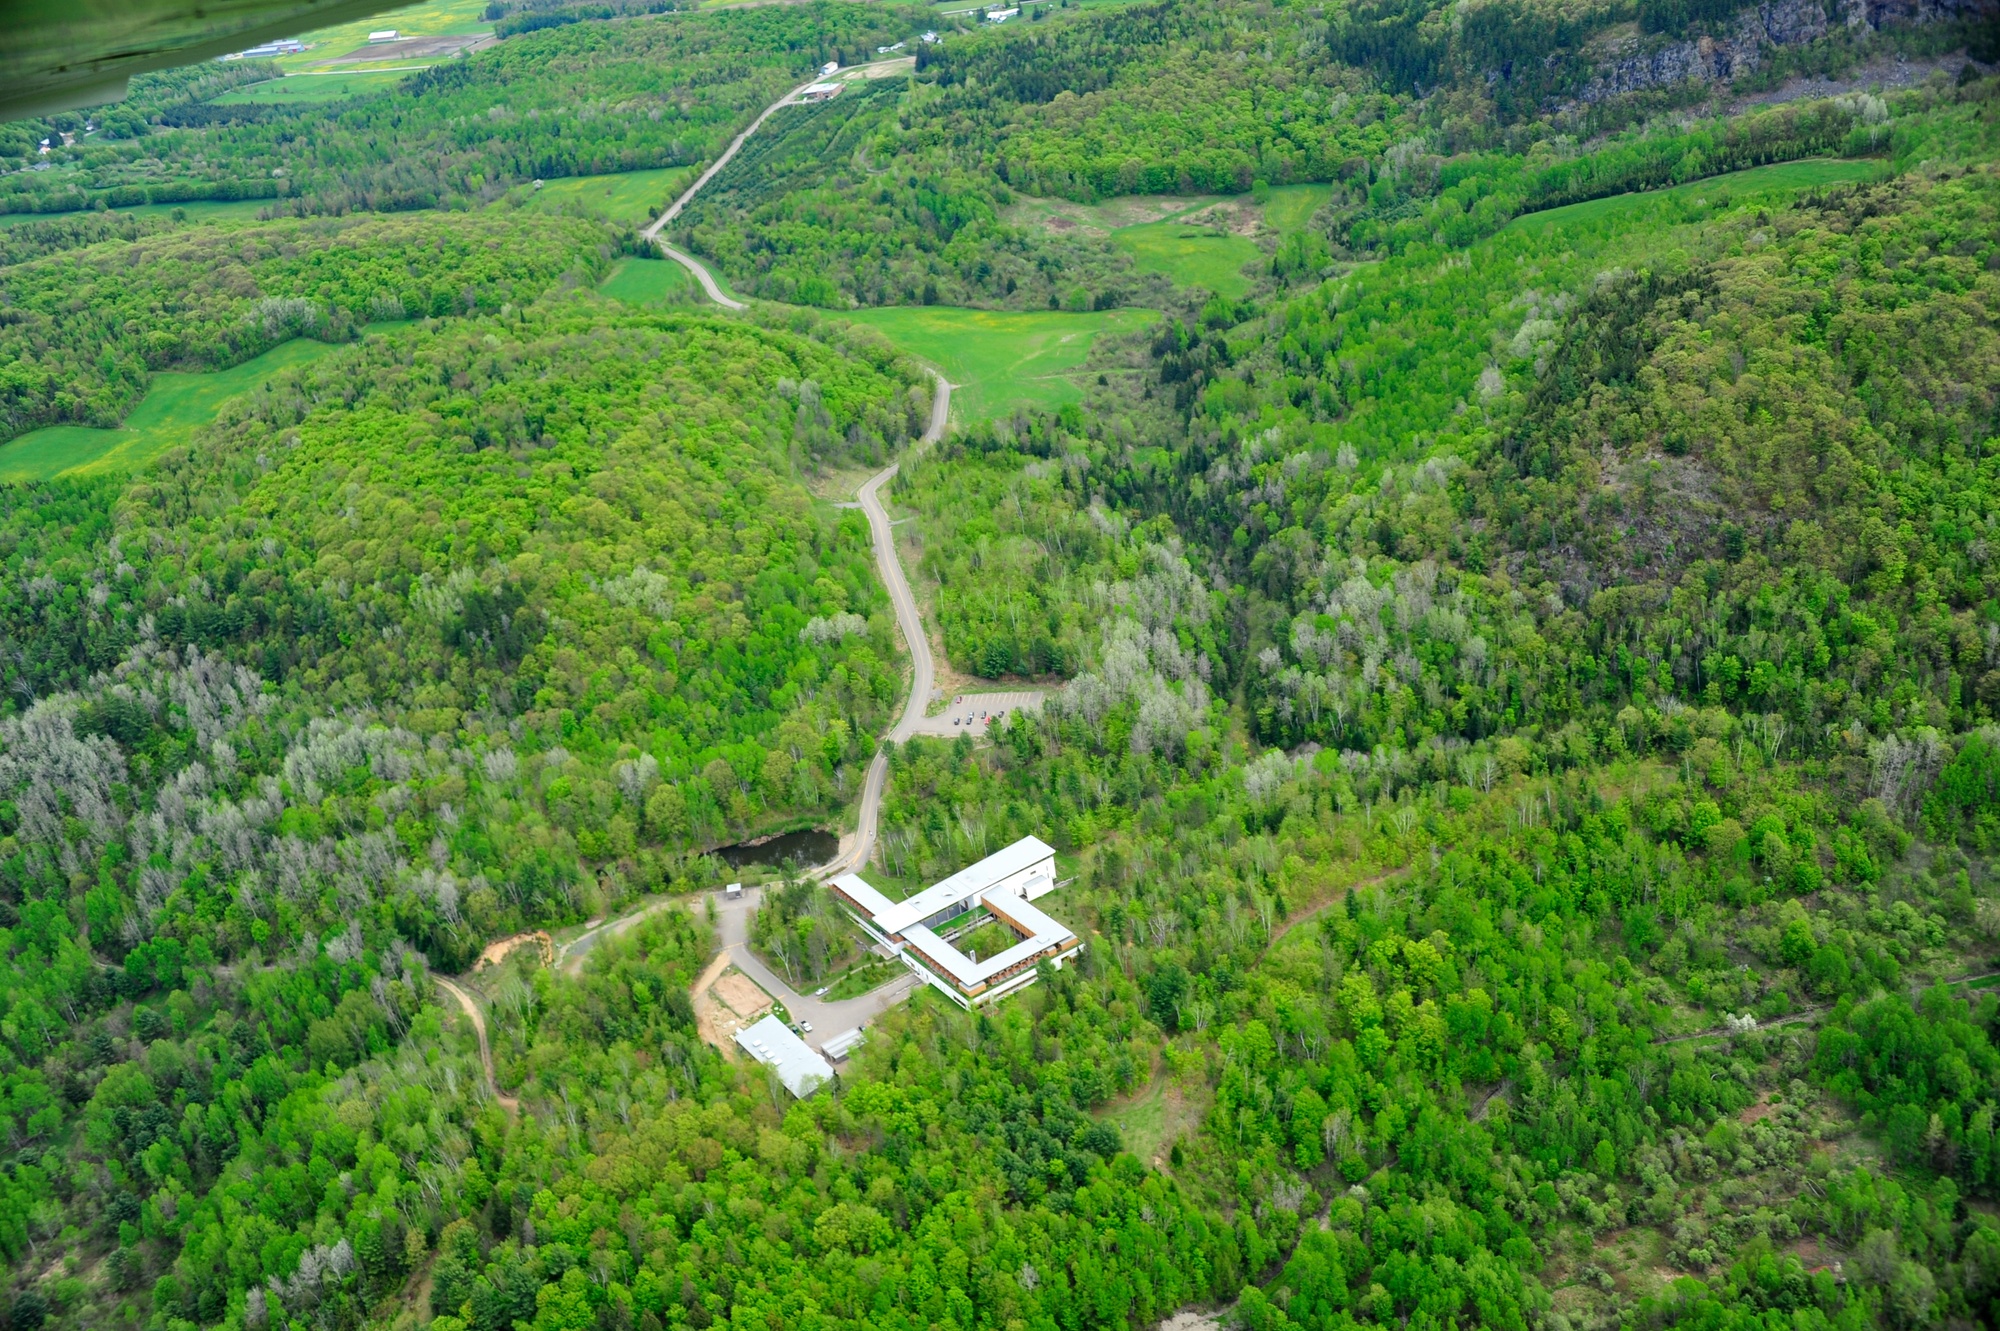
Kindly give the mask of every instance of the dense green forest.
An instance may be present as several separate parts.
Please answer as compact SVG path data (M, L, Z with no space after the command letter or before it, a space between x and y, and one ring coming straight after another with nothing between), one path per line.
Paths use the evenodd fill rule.
M865 3L716 10L537 2L489 6L498 44L337 106L211 104L272 70L252 60L145 77L123 104L0 129L0 203L53 216L0 231L0 434L123 421L159 372L227 369L300 336L332 349L271 376L138 472L0 486L0 1319L8 1329L642 1331L681 1327L1131 1330L1184 1312L1201 1328L1903 1328L2000 1324L2000 477L2000 91L1980 14L1942 7L1920 24L1773 4L1049 4L998 27ZM704 989L732 936L803 994L868 961L866 942L814 881L787 870L736 920L718 906L719 848L800 827L848 830L877 755L887 770L872 878L908 891L1028 834L1056 847L1065 884L1044 902L1087 946L1015 998L968 1014L928 989L881 1012L833 1085L798 1101L717 1031ZM753 308L614 299L644 243L623 227L520 207L532 179L699 163L827 59L851 64L933 26L912 68L773 115L675 227ZM840 317L868 305L1158 312L1096 339L1058 408L963 422L930 447L926 354ZM886 497L952 690L1032 680L1051 694L989 735L884 745L908 670L854 486L896 461ZM1110 218L1135 197L1230 205L1258 257L1228 299L1060 217ZM1692 48L1740 52L1751 22L1765 35L1733 75L1639 80ZM125 206L268 198L260 221ZM1895 55L1936 66L1892 88L1856 73ZM1271 186L1321 185L1281 228Z

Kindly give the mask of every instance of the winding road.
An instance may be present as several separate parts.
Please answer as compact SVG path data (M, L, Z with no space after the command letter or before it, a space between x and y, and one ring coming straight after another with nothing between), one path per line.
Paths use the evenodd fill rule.
M660 238L661 231L680 214L697 193L731 161L745 143L773 114L784 106L797 104L804 91L823 78L835 77L843 71L837 69L831 74L818 75L788 92L765 108L749 126L735 137L724 152L641 233L644 238L657 244L668 257L689 270L711 301L725 308L739 311L747 308L746 304L726 294L709 270L698 260Z
M920 981L908 973L858 998L835 1002L799 993L755 956L747 944L748 924L759 895L754 888L736 901L714 893L721 946L702 979L709 982L728 964L734 964L786 1006L794 1020L813 1023L815 1042L864 1024L908 996ZM869 524L879 575L888 591L913 664L909 696L887 739L900 743L907 740L922 720L935 684L935 665L915 598L897 554L891 525L879 491L897 474L899 463L893 463L861 485L857 497ZM692 273L714 304L740 312L748 305L727 295L701 261L660 239L660 233L778 109L796 102L811 80L767 107L729 146L642 234ZM878 749L864 778L856 829L841 855L811 872L824 879L866 865L875 843L887 773L887 755ZM556 949L555 968L576 975L594 947L675 902L664 897L588 930ZM510 1112L518 1112L518 1099L499 1092L484 1015L476 999L457 981L434 975L438 984L453 996L473 1025L489 1094ZM949 419L952 385L934 369L930 369L935 385L930 421L916 446L919 450L941 440Z
M484 1014L473 997L457 983L442 976L432 976L439 985L453 995L473 1025L487 1088L494 1099L511 1113L518 1111L519 1098L503 1094L498 1088Z

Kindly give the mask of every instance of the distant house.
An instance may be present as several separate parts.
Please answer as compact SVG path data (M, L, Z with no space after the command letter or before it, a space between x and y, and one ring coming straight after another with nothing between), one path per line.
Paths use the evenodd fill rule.
M820 68L819 75L823 78L829 76L837 72L840 67L837 61L833 61L827 63Z
M900 41L891 45L878 46L876 50L877 55L886 54L904 49L908 43Z
M757 1061L776 1070L779 1079L796 1098L804 1099L835 1076L831 1065L773 1014L735 1035L736 1043Z
M302 53L305 49L304 44L296 39L281 39L247 49L239 53L239 58L264 58L282 55Z
M1009 19L1018 15L1021 11L1017 7L1000 10L989 11L986 16L986 21L992 23L1003 23Z
M1082 950L1082 943L1072 931L1030 903L1055 888L1055 851L1037 838L1026 837L901 902L892 902L857 874L839 875L828 885L870 937L894 951L915 974L964 1008L983 1006L1032 983L1044 959L1058 969ZM936 931L956 932L983 920L988 915L1016 935L1015 944L982 961L969 957Z
M400 40L399 30L381 30L368 33L367 43L371 45L394 42Z
M926 44L936 44L939 40L939 35L934 31L927 31L921 34L919 40Z
M822 102L830 100L839 94L844 85L839 83L819 82L809 86L800 93L800 100L804 102Z

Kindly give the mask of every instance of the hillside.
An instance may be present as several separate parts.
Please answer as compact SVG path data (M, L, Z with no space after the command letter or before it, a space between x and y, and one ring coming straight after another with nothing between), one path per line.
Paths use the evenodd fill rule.
M0 207L40 216L0 231L0 407L0 757L0 1313L5 1327L630 1331L700 1328L1840 1328L2000 1324L2000 475L2000 85L1987 9L1727 5L1044 3L1004 22L861 3L715 9L501 1L496 43L323 98L276 102L260 61L142 79L126 104L0 130ZM875 951L819 880L847 863L898 899L1028 835L1052 845L1061 884L1042 903L1084 946L1015 995L968 1011ZM865 1021L831 1084L798 1099L729 1035L769 1010L815 1048ZM653 242L634 227L829 60L838 96L776 107ZM1001 724L894 742L949 699L1005 696ZM989 958L1014 935L972 913L939 928Z

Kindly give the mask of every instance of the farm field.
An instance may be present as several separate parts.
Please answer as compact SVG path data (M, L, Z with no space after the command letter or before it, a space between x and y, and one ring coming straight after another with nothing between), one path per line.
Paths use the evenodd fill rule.
M847 312L843 317L875 328L904 349L937 365L956 387L953 400L954 418L961 424L1002 415L1020 404L1050 410L1081 399L1084 392L1073 376L1083 367L1096 335L1106 331L1128 331L1158 318L1151 310L1127 309L1089 313L1037 312L1019 313L939 307L885 307Z
M491 30L492 23L482 17L486 0L430 0L424 3L386 12L301 35L309 50L299 55L279 57L280 64L291 71L310 69L366 45L369 32L392 28L406 36L434 36L477 33Z
M335 345L301 338L290 341L232 369L211 373L163 373L156 376L147 395L118 430L69 425L44 427L0 446L0 483L44 480L64 475L136 470L168 448L187 442L197 428L212 421L224 401L257 386L276 372L315 360L335 349Z

